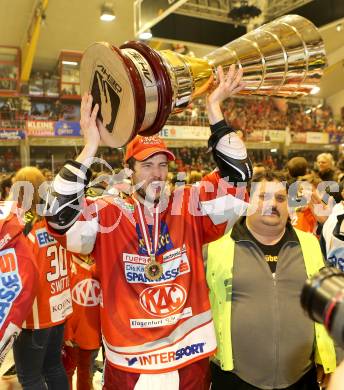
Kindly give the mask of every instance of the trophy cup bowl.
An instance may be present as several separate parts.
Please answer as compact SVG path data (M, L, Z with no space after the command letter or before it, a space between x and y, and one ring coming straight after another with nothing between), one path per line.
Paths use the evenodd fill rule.
M97 42L87 48L81 61L80 76L81 93L90 92L93 97L93 104L98 103L100 107L98 115L100 135L104 143L111 147L122 147L137 135L150 136L159 132L170 114L180 112L188 106L194 98L205 94L216 80L218 66L221 65L226 72L232 63L243 69L243 80L247 85L239 94L248 94L285 97L296 97L306 95L319 83L326 63L326 55L322 38L313 23L303 17L296 15L287 15L270 22L215 50L201 59L179 54L170 50L156 51L139 41L130 41L117 48L106 42Z

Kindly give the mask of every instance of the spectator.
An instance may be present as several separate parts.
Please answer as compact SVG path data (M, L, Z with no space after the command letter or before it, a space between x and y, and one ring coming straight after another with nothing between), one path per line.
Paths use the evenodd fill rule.
M335 166L333 157L331 153L322 153L317 156L316 161L317 168L318 174L321 180L326 181L335 181L336 177Z
M264 173L265 171L265 167L263 163L255 163L253 166L253 175L258 175L256 174Z
M9 195L12 184L12 182L13 174L11 174L2 179L0 185L1 196L0 200L3 201L7 199Z
M310 234L293 229L288 220L287 189L280 183L285 179L271 172L267 172L253 178L251 183L259 183L251 191L248 215L237 222L228 234L208 246L207 267L207 279L210 290L210 297L218 344L217 353L212 365L212 390L232 389L239 390L268 389L318 390L316 363L322 364L326 374L333 372L336 366L334 346L323 325L317 324L306 318L301 307L299 295L306 278L324 266L323 258L318 240ZM325 387L328 376L319 378L320 385Z
M288 161L287 166L288 172L291 179L296 179L300 176L302 176L306 175L308 167L308 163L306 159L303 157L294 157Z

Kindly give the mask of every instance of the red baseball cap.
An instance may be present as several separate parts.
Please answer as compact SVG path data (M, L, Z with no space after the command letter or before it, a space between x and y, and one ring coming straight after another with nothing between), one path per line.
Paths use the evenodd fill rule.
M141 136L137 136L126 146L125 160L125 164L132 156L135 160L142 161L147 159L155 154L159 153L163 153L167 155L169 161L175 160L175 156L172 152L168 150L165 144L162 139L157 136L153 136L145 137Z

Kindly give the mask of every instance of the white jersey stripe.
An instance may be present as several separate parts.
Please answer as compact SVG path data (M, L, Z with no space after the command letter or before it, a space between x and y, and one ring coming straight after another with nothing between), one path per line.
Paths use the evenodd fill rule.
M194 331L195 328L203 325L210 322L212 318L210 310L194 316L185 321L174 330L168 337L161 339L156 340L152 342L130 347L125 347L113 346L106 341L108 348L114 352L120 353L128 353L145 352L153 350L159 348L163 348L172 344L176 343L180 339L190 332Z
M58 194L65 195L73 195L84 191L85 185L83 180L79 179L79 182L75 181L71 181L64 179L58 174L55 178L53 184L53 188Z
M38 305L37 301L37 297L36 297L33 303L32 309L33 319L34 329L39 329L40 327Z
M147 372L163 370L174 370L197 359L201 359L211 355L216 351L216 337L212 320L202 326L198 327L186 335L176 343L164 346L153 352L142 352L126 354L124 353L118 353L110 349L104 337L103 338L106 355L106 359L113 364L128 370L133 370L141 372Z

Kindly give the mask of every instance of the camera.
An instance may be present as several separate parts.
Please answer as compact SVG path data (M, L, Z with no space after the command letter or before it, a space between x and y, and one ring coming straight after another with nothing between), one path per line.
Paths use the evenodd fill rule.
M330 267L324 267L315 275L310 279L307 280L302 290L301 297L301 305L311 319L324 325L327 330L336 343L342 347L344 347L344 273L336 268Z

